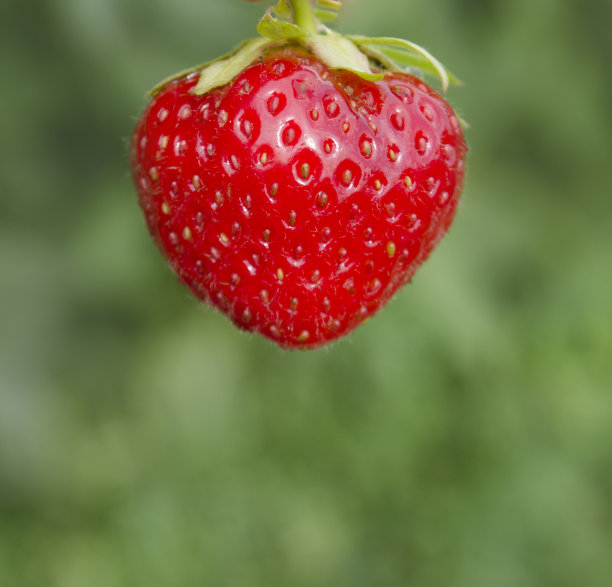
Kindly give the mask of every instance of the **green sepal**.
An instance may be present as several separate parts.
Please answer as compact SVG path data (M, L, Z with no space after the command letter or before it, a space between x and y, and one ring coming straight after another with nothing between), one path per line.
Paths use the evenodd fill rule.
M210 67L220 64L231 65L239 62L246 63L245 67L258 58L258 57L267 44L273 44L269 39L259 38L253 39L245 40L229 53L215 59L181 71L174 74L164 79L147 92L146 97L153 97L157 94L168 84L191 74L199 72L202 74L206 73ZM196 87L191 91L196 94ZM215 87L225 84L217 84Z
M425 73L439 77L445 93L450 83L460 84L458 79L454 76L434 57L427 50L412 42L391 37L370 38L361 36L347 36L364 52L387 67L395 65L394 69L401 69L401 67L417 67Z
M324 22L332 22L336 20L338 15L336 11L328 10L319 8L315 8L314 11L315 16L319 21Z
M257 29L259 34L272 40L280 40L297 39L306 36L306 33L298 26L290 22L278 19L272 16L270 12L266 12L264 16L259 22Z
M196 85L190 92L196 95L203 95L218 87L228 84L247 67L259 57L266 46L270 44L270 40L266 38L257 38L246 42L235 52L228 57L213 62L206 67L201 72L200 77Z
M318 0L314 8L315 17L321 22L331 22L335 20L342 5L342 2L338 0Z
M343 68L338 68L355 74L364 79L368 81L376 82L380 81L384 78L384 74L376 72L376 73L357 70L347 67L341 67Z
M418 54L413 54L392 48L384 48L384 53L398 65L402 67L417 68L426 73L433 76L438 76L439 75L437 70L426 57ZM449 83L458 86L463 85L463 82L456 77L451 71L445 68Z
M464 130L467 130L471 128L471 126L465 119L458 115L457 116L457 117L461 126Z
M342 69L351 71L363 78L372 81L380 81L384 76L380 73L373 73L369 65L368 56L361 52L355 44L347 38L334 32L329 32L329 34L323 35L315 35L307 37L304 41L308 48L331 69Z
M227 84L263 54L266 49L283 46L292 41L308 49L330 68L350 71L367 80L378 81L384 78L384 71L372 71L371 63L380 65L383 70L404 71L408 68L415 68L426 74L436 76L440 79L443 91L447 90L449 84L461 84L459 80L425 49L412 42L392 37L343 36L320 24L321 20L333 20L342 4L341 0L317 0L314 9L319 20L314 22L319 33L313 32L308 22L302 23L303 28L290 21L293 12L290 0L278 0L275 6L269 9L259 23L257 29L261 37L245 41L229 54L171 76L157 85L148 94L154 97L167 83L199 71L200 76L196 86L191 90L193 94L203 95L216 88Z
M288 0L279 0L277 4L273 7L273 11L280 17L285 18L290 18L292 14L291 7Z
M342 4L342 0L316 0L319 7L337 12L341 9Z

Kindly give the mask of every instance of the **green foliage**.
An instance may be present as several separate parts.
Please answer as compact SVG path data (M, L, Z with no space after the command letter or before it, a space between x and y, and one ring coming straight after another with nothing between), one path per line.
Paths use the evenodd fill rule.
M221 55L253 34L264 4L225 0L58 2L10 2L3 12L0 182L0 585L23 587L223 586L232 587L439 587L602 587L612 577L612 289L610 79L612 5L608 2L417 0L345 1L337 24L343 33L409 38L432 51L465 82L464 88L449 88L448 98L471 124L468 178L456 224L429 262L384 311L344 341L316 352L288 353L234 330L224 318L198 304L173 278L150 241L130 183L126 142L148 89L167 74Z

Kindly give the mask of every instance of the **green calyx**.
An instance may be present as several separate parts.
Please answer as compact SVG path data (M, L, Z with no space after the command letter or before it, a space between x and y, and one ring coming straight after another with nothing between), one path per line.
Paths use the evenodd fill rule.
M372 38L360 36L343 36L333 31L322 23L334 21L342 4L341 0L279 0L276 5L268 10L260 21L257 28L260 37L246 41L229 54L215 60L181 72L162 82L149 92L153 97L169 82L189 74L199 72L201 76L191 92L199 96L229 83L244 69L269 51L292 44L300 46L313 54L330 68L352 71L364 79L375 81L382 79L385 71L408 71L417 75L428 74L440 78L442 89L445 93L449 84L461 83L443 65L426 50L411 42L390 37Z

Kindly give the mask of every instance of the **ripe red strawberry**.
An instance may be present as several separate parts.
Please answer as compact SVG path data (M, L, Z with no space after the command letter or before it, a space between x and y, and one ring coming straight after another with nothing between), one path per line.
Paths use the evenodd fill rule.
M162 85L138 122L133 137L131 158L134 179L151 234L175 272L199 297L228 315L238 327L263 334L285 348L313 348L344 335L381 308L429 255L453 220L463 180L466 146L457 117L443 98L420 79L403 72L383 71L384 59L376 64L380 79L366 79L351 71L331 67L309 49L291 39L258 47L255 60L221 86L197 90L205 75L199 70L181 76Z

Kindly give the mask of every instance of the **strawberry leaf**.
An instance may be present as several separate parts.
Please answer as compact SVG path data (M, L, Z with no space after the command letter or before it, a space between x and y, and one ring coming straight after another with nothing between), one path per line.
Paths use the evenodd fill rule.
M457 79L432 55L426 49L412 42L391 37L370 38L361 36L348 36L361 50L375 59L379 58L381 54L389 60L403 67L417 67L425 73L439 77L445 93L450 83L458 83Z
M383 78L382 74L374 73L370 70L368 57L358 49L356 45L347 38L330 31L329 34L309 36L305 39L305 43L311 51L329 67L332 69L343 69L351 71L366 79L373 81L377 81Z
M337 17L342 4L342 2L337 0L318 0L314 10L315 17L322 22L329 22L334 21Z
M201 71L200 77L196 86L192 89L192 93L196 95L202 95L207 93L213 89L224 85L228 83L258 58L265 46L270 44L270 40L266 38L257 38L243 43L235 52L224 58L215 61L204 67Z
M401 67L415 67L428 74L435 76L439 75L437 70L426 57L418 54L412 54L392 48L384 48L383 53ZM445 68L449 83L453 85L462 85L462 82L451 72Z
M342 4L342 0L318 0L317 3L321 8L328 9L338 12L341 8Z
M290 18L292 13L290 5L288 0L279 0L277 4L272 8L277 16L284 18Z
M273 40L284 40L304 37L306 34L301 28L294 24L286 21L275 18L268 11L260 21L257 27L258 34Z
M338 15L336 11L328 10L319 8L315 8L314 12L315 16L319 21L324 22L330 22L335 21Z

